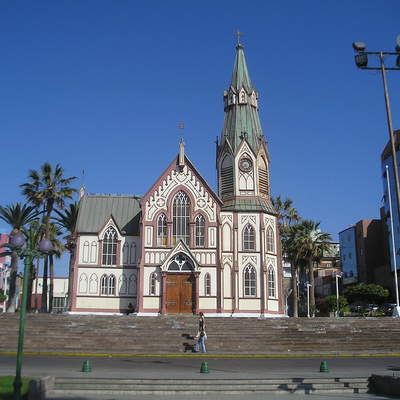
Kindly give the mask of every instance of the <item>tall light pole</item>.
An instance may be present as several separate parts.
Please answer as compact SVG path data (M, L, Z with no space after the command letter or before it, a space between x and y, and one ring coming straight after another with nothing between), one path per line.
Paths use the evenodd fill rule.
M387 164L385 168L387 184L388 197L389 205L390 218L391 230L392 250L393 256L394 274L395 284L396 302L396 306L397 308L396 313L398 317L399 315L399 311L398 307L400 306L399 301L398 279L397 278L397 256L395 250L394 226L393 221L392 203L391 198L391 194L389 178L389 169Z
M380 70L382 76L385 102L386 110L387 122L389 134L394 175L397 201L397 206L398 216L400 216L400 186L398 166L396 148L396 144L393 131L392 118L387 82L386 71L391 70L400 70L400 35L397 35L396 42L395 52L385 52L381 51L377 52L369 52L365 51L366 47L366 44L362 42L353 42L353 48L357 53L355 56L355 62L358 68L368 70ZM376 55L379 60L379 67L372 67L368 66L368 55ZM385 65L385 56L396 56L396 67L391 67L387 68ZM394 259L396 256L396 249L394 244L392 250L394 254ZM398 292L397 281L396 283L396 293ZM397 268L396 263L393 268Z
M21 377L23 354L25 323L26 310L28 293L29 277L32 261L34 257L39 257L46 254L52 250L52 243L47 239L43 239L39 244L37 249L30 248L25 246L26 242L25 237L22 233L20 233L10 236L10 247L18 250L20 257L24 259L23 291L22 296L22 303L20 307L20 315L17 354L16 363L16 372L15 379L13 384L14 388L14 400L21 400L21 393L22 381Z
M336 316L338 319L339 315L339 286L338 282L339 278L342 278L342 275L339 273L338 272L335 276L336 284L336 306L337 304L336 312Z

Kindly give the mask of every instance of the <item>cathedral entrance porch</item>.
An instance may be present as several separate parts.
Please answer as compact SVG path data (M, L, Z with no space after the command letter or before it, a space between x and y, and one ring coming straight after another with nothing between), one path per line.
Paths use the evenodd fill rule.
M166 274L165 278L166 282L166 297L165 295L166 309L166 313L191 313L195 312L195 279L193 274Z

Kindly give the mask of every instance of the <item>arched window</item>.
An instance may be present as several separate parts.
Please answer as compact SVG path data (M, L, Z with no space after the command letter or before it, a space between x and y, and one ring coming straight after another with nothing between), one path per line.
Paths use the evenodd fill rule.
M180 239L187 244L189 244L190 234L189 222L190 218L190 202L188 197L183 191L179 191L175 197L173 205L173 244L176 244Z
M89 293L92 294L97 294L98 292L98 278L96 274L92 274L90 277L89 284Z
M126 274L122 274L119 278L119 292L120 296L121 294L125 295L127 292L127 279L125 275Z
M205 237L205 220L203 216L199 215L200 216L196 217L195 224L195 230L196 246L199 247L204 247Z
M88 263L89 261L89 242L87 241L84 242L83 251L83 263Z
M117 243L117 233L115 229L111 227L109 227L106 231L104 235L103 242L103 265L116 265Z
M107 275L103 275L101 278L100 285L100 295L106 296L107 294L108 296L108 277Z
M268 270L268 296L271 297L275 297L275 274L274 270L272 266L270 266Z
M162 214L158 217L157 224L157 245L160 246L166 246L167 244L167 220L166 215Z
M243 249L246 250L255 250L255 235L254 228L249 224L247 225L246 225L243 231Z
M136 260L137 256L136 258L136 243L132 243L130 247L130 263L132 264L136 264L137 261Z
M205 276L204 280L205 288L205 296L211 296L211 277L209 273L206 273Z
M79 293L86 293L87 291L87 275L84 273L83 272L80 276L79 281Z
M245 269L244 272L244 296L250 296L248 297L256 296L256 271L255 267L249 264Z
M274 251L274 233L272 228L268 226L266 235L267 243L267 251L273 253Z
M135 275L133 274L132 273L129 277L128 282L128 294L132 295L136 294L137 288L137 279Z
M258 165L259 185L259 189L260 193L264 195L268 195L269 193L269 182L268 171L266 163L264 159L265 158L260 157L258 161Z
M122 254L123 252L123 264L128 264L129 262L129 243L127 242L126 241L123 247Z
M155 272L151 273L150 276L149 289L150 295L156 295L156 288L157 276Z
M111 295L115 295L116 283L116 279L114 275L110 275L109 278L108 289L109 287L108 294Z
M233 165L232 158L228 155L226 155L223 160L221 166L220 188L221 196L224 197L228 196L233 194L234 185L233 172Z
M92 241L91 245L90 256L90 263L96 263L97 257L97 241Z

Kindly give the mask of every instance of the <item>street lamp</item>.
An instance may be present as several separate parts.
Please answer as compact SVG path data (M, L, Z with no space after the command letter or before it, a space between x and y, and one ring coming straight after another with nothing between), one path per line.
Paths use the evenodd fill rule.
M16 372L15 379L13 384L14 388L14 396L15 400L20 400L21 396L21 389L22 383L21 376L24 340L25 319L28 291L29 277L29 273L32 261L34 257L39 257L51 251L53 247L51 241L47 239L43 239L38 245L38 249L32 249L25 246L26 242L25 236L21 233L10 235L10 247L18 250L19 255L24 261L23 289L22 302L20 309L20 316L17 353L16 366Z
M335 276L336 284L336 306L337 304L336 313L336 317L339 317L339 286L338 282L339 278L342 278L342 274L341 273L337 273Z
M395 52L369 52L365 51L366 47L366 44L362 42L353 42L353 48L357 54L355 56L355 62L358 68L368 70L380 70L382 75L384 92L386 111L388 128L390 140L395 184L397 199L397 203L398 215L400 215L400 190L399 175L395 142L393 131L391 110L387 84L386 71L389 70L400 70L400 35L397 35L396 42ZM380 62L380 67L372 67L368 66L368 55L377 55ZM396 56L396 67L386 68L384 61L385 56ZM393 252L396 253L395 248L393 248Z
M307 282L307 311L307 317L310 318L310 287L312 287L312 285L311 284Z

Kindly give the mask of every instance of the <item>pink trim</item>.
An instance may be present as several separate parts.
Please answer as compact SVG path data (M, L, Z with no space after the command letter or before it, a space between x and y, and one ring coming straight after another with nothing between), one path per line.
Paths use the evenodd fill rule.
M121 240L117 240L116 259L116 266L122 266L121 259Z
M161 314L164 315L167 313L166 304L167 285L166 284L167 277L167 273L166 271L162 271L161 276L162 276L162 280L161 303Z
M72 284L72 288L71 293L72 298L70 310L74 312L76 308L77 292L77 286L79 270L79 266L80 246L80 236L78 236L76 240L77 245L75 246L76 252L75 257L72 268L73 279L71 280Z
M198 314L199 312L199 284L200 284L199 280L200 272L196 271L195 273L194 271L195 283L195 305L194 310L195 314Z

